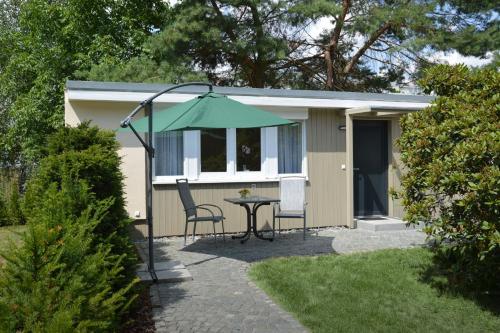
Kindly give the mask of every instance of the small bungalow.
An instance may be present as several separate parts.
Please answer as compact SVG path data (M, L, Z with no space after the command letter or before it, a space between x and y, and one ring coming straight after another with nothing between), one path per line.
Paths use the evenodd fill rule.
M410 95L319 91L221 87L215 87L214 91L246 104L252 105L297 122L295 125L257 129L219 129L196 131L157 133L154 138L155 149L153 193L154 236L182 235L184 231L184 214L175 183L177 178L188 178L196 203L213 203L221 206L226 217L226 232L238 232L246 230L246 215L242 209L223 200L228 197L236 197L242 188L248 188L254 194L277 198L279 177L289 175L301 175L307 178L308 227L341 226L356 227L356 221L361 218L384 217L403 218L403 209L400 203L389 196L389 189L398 188L402 170L395 142L400 133L399 117L405 113L418 111L429 105L433 97ZM120 126L120 122L142 101L168 86L163 84L119 83L80 81L67 81L65 95L65 122L71 126L87 120L103 128L114 130ZM133 134L121 132L116 135L120 143L128 214L135 219L138 230L145 232L145 151ZM155 101L154 110L159 110L186 101L206 92L206 88L193 86L182 88L161 96ZM270 207L263 207L259 212L260 228L265 229L271 224L272 214ZM300 228L300 222L283 220L281 228ZM197 233L211 233L210 225L199 225Z

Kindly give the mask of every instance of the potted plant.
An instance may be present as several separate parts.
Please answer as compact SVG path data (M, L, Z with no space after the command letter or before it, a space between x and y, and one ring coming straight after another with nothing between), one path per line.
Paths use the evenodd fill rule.
M250 194L250 190L246 188L244 188L237 192L239 193L241 198L247 198Z

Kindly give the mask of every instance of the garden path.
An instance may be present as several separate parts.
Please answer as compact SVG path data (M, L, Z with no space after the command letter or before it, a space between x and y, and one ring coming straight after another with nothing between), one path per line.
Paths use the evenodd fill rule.
M165 238L155 240L156 260L180 260L193 276L193 280L176 283L160 283L152 285L151 294L154 307L153 312L157 332L289 332L303 332L307 331L298 321L276 304L248 278L247 271L252 262L268 258L299 255L318 255L332 253L346 253L391 248L404 248L422 245L425 241L425 235L417 230L374 232L356 229L330 228L315 233L311 231L304 242L301 231L284 233L272 243L252 238L245 244L227 237L225 244L219 238L216 247L213 238L208 237L199 239L183 247L183 239L179 237ZM141 253L145 254L146 243L140 243Z

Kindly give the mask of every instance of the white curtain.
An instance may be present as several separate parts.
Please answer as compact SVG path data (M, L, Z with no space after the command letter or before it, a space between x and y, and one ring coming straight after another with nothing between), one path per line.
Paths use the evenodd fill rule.
M302 157L302 123L278 127L278 170L279 174L301 173Z
M178 132L172 131L174 132L165 132L155 133L154 141L155 145L155 175L160 176L183 175L183 161L184 157L183 152L183 133L179 131Z

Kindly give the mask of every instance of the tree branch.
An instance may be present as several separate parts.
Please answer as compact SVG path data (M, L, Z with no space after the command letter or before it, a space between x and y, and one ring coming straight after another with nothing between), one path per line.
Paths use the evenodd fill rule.
M232 42L236 42L237 40L237 38L233 30L229 29L227 24L225 24L224 20L224 16L221 11L215 0L210 0L211 3L222 26Z
M391 27L391 23L390 22L386 22L373 33L370 37L364 44L354 55L344 68L343 72L346 74L350 72L353 68L355 64L359 61L360 57L364 54L372 44Z
M350 7L350 0L344 0L342 5L343 7L341 15L336 19L334 30L329 43L328 46L332 54L335 53L343 26L345 19L346 16Z

